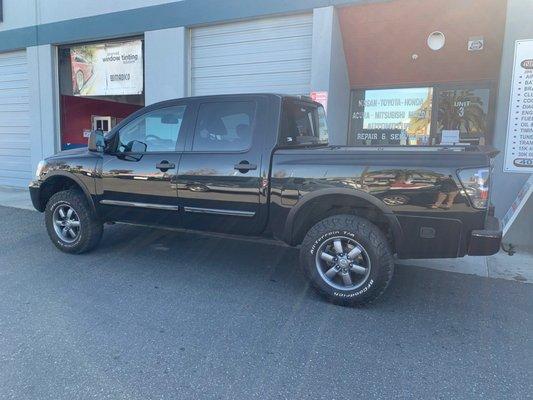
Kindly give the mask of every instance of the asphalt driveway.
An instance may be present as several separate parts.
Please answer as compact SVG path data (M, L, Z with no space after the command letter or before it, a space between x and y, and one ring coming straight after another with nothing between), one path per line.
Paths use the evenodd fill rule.
M48 241L41 213L0 207L0 399L246 399L465 398L526 398L533 393L533 285L411 267L398 267L391 289L373 306L359 309L343 308L323 302L306 284L297 266L297 251L286 247L196 234L120 225L107 227L100 247L90 254L75 257L61 253Z

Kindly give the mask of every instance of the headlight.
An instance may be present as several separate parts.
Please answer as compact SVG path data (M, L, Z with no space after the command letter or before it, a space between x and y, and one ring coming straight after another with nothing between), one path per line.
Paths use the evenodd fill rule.
M46 164L44 160L42 160L38 163L35 174L36 178L40 178L40 176L44 167Z
M476 168L474 169L466 169L459 171L458 175L467 195L475 208L482 209L486 209L488 205L489 195L489 168Z

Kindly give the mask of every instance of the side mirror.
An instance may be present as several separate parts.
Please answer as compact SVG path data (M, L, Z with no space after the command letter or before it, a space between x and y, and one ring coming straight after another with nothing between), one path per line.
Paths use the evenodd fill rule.
M105 143L103 131L99 130L96 130L91 132L88 141L88 150L94 152L103 152L105 148Z

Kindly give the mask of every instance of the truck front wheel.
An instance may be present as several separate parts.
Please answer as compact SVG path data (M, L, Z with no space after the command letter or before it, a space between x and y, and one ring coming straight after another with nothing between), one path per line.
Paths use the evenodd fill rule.
M102 237L103 229L103 224L98 220L89 206L85 197L80 191L71 189L56 193L48 200L45 211L45 222L48 234L55 246L63 252L79 254L89 251L96 246Z
M360 305L370 303L384 292L392 279L394 268L393 258L389 243L381 230L376 226L367 220L353 215L336 215L321 220L310 229L304 239L300 251L300 263L306 275L318 292L332 302L342 305Z

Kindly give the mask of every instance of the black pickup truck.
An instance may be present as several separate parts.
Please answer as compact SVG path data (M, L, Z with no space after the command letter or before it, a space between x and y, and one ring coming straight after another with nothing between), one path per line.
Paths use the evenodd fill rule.
M489 187L492 150L476 146L415 148L411 147L370 148L329 146L325 111L321 105L306 98L267 94L245 94L176 99L145 107L124 120L105 136L100 132L91 132L88 148L64 151L41 162L29 190L35 208L44 213L48 234L57 248L68 253L82 253L94 248L100 240L105 222L124 222L276 238L292 246L300 246L300 263L306 275L322 295L339 304L366 304L384 292L393 275L394 258L444 258L494 254L499 250L501 239L500 223L490 215Z

